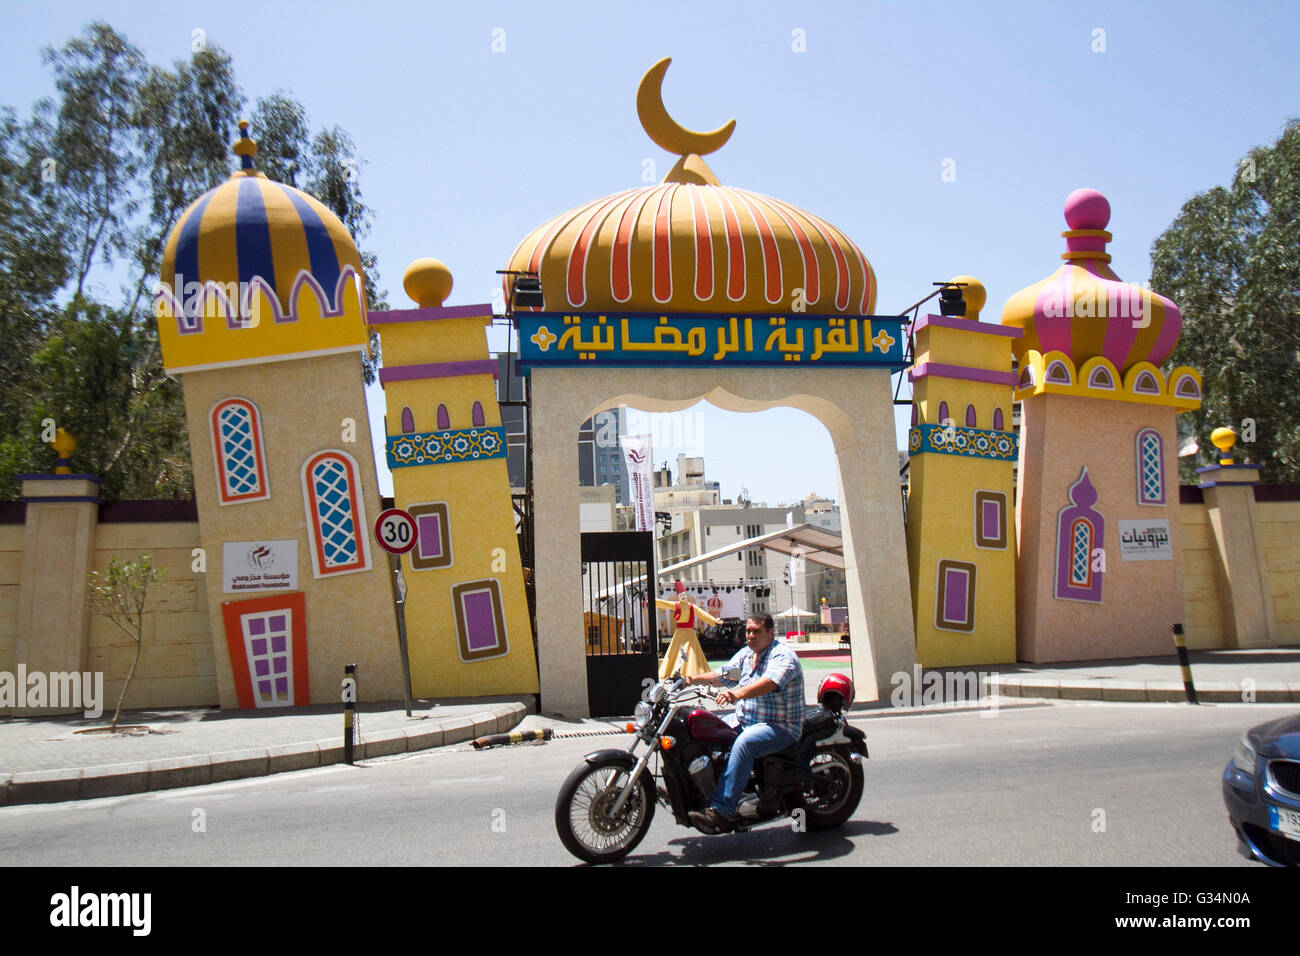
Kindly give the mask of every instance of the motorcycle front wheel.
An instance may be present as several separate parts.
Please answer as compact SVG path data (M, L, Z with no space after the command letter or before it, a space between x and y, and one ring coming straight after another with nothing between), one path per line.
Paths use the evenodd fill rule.
M616 818L609 813L629 778L630 770L624 761L609 759L580 765L566 779L557 798L555 816L557 831L564 846L575 856L589 863L610 863L623 858L643 839L653 817L655 800L646 771Z
M814 789L805 793L804 802L809 830L823 830L840 826L851 816L859 804L864 788L864 774L860 763L841 748L818 753L810 764L815 780Z

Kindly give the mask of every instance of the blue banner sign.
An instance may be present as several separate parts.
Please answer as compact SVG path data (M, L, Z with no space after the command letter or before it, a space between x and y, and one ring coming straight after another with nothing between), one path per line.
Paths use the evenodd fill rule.
M529 313L518 313L521 367L571 366L713 367L726 366L791 366L881 367L897 370L905 368L905 316L865 316L807 315L744 317L711 314Z

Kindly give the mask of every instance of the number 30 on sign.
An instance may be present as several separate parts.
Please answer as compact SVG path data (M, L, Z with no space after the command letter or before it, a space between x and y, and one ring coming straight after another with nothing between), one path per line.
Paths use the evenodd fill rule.
M381 547L393 554L404 554L414 548L417 540L417 526L411 515L404 510L394 508L383 511L376 521L374 529L375 535Z

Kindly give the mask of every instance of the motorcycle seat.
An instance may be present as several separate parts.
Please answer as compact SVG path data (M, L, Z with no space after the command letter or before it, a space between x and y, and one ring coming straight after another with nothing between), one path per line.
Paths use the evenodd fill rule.
M801 741L815 735L821 736L827 730L834 726L837 720L836 716L819 705L812 705L805 709L803 728L801 735Z

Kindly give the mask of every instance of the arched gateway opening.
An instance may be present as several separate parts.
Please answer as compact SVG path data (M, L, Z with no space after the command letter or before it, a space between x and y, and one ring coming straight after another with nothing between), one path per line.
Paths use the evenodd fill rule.
M533 522L539 674L543 708L574 716L588 714L577 468L570 438L584 419L620 403L653 412L675 412L703 400L728 411L755 412L786 405L806 412L824 424L835 446L842 495L841 519L854 670L861 699L876 699L895 671L908 671L916 660L889 375L905 366L903 318L874 316L876 278L862 250L826 220L779 199L721 184L701 157L724 146L735 122L707 134L684 130L665 113L658 91L668 61L660 61L641 81L637 101L642 124L652 141L681 157L661 184L626 190L582 205L541 224L518 245L507 266L506 293L519 329L520 364L531 376Z
M889 370L881 369L718 370L621 368L546 368L532 367L533 484L539 674L544 708L573 716L587 713L588 699L581 572L578 468L570 439L579 424L599 411L622 404L648 411L670 412L688 408L703 399L724 410L753 413L785 405L808 412L827 428L835 447L842 497L840 505L854 672L861 700L877 698L893 673L911 670L915 660L911 606L893 432Z

